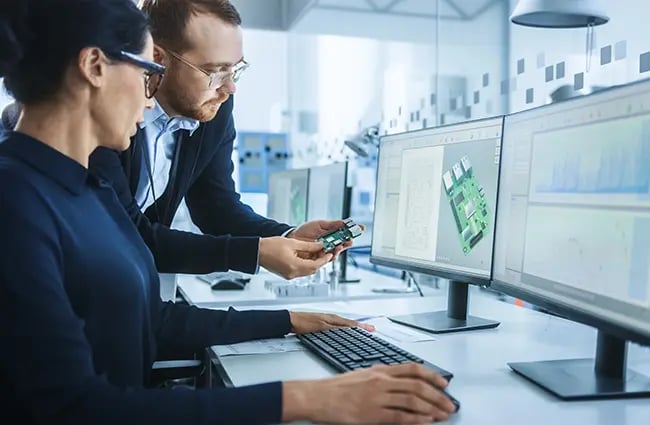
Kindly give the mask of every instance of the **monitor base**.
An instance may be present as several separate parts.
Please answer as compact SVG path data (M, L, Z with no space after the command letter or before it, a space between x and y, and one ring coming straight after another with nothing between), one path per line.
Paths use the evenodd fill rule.
M474 330L494 328L498 326L500 322L467 315L465 319L450 318L447 311L438 311L440 312L422 313L418 314L389 317L390 321L432 333L445 333Z
M595 359L571 359L564 360L512 363L507 363L515 372L563 400L569 401L576 400L645 397L650 397L650 378L631 370L626 370L623 377L613 377L602 374L598 374L595 370Z
M338 282L342 284L356 284L361 282L361 278L357 277L356 277L354 273L344 273L342 269L339 273L339 278Z

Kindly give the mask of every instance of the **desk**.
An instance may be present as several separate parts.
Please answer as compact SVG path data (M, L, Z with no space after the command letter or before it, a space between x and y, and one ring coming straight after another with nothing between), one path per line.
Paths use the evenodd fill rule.
M177 275L178 288L182 297L190 304L208 308L223 308L231 306L265 306L277 304L290 304L358 299L381 299L401 297L418 297L418 293L394 294L373 293L372 288L402 288L407 285L403 280L381 275L365 270L354 269L354 274L361 279L361 283L341 283L334 289L330 289L329 296L291 297L282 297L265 288L265 281L281 279L276 275L266 272L251 276L251 280L244 290L220 291L211 290L209 284L194 275ZM428 286L423 286L422 291L427 295L435 295L446 296L447 290L445 285L438 290Z
M650 400L639 399L574 402L563 402L512 372L506 363L510 361L529 361L594 356L596 344L596 331L592 328L532 310L501 302L475 288L471 288L470 310L473 314L502 321L501 325L495 329L436 335L437 341L399 344L403 348L454 373L449 392L461 401L462 409L447 423L475 425L507 424L544 425L650 425ZM292 352L275 354L216 358L218 371L226 383L237 386L278 380L311 379L331 376L336 372L310 352ZM331 309L340 311L344 307L350 312L365 314L400 314L431 311L445 308L446 296L387 300L336 302L331 304ZM628 367L650 377L650 350L631 344L628 355Z

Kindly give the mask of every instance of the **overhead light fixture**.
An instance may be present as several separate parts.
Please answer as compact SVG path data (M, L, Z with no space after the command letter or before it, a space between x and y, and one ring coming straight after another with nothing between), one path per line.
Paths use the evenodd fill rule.
M510 18L512 23L524 26L543 28L574 28L591 27L604 24L609 21L609 17L606 12L605 4L605 0L519 0Z
M378 125L365 128L361 133L350 139L345 140L343 143L361 157L370 157L370 150L376 149L379 145L379 126Z

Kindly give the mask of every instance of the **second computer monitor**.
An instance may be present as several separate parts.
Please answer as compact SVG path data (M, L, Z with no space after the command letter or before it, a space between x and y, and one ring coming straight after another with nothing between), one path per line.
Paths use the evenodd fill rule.
M562 316L594 326L599 330L595 359L576 359L515 363L509 364L514 370L563 399L650 396L650 378L625 368L626 340L650 344L650 81L646 81L605 90L594 94L510 115L505 119L501 176L495 243L493 282L495 288L507 294L541 306Z
M315 220L337 220L348 217L349 213L345 211L346 203L347 177L347 162L342 162L323 166L319 166L310 168L309 184L308 213L308 221Z
M269 177L268 200L268 209L267 214L269 218L294 226L300 225L306 221L307 217L308 184L309 176L309 169L296 169L294 170L287 170L271 173Z
M494 327L498 322L478 320L470 327L470 317L466 317L468 283L488 284L490 279L503 117L481 120L383 137L380 143L371 259L373 263L407 270L432 274L451 279L449 308L443 323L417 326L428 330L441 332L481 327Z

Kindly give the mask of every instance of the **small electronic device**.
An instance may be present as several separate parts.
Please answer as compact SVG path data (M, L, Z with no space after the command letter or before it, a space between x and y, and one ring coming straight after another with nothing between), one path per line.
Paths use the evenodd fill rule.
M361 235L363 231L360 225L354 223L352 219L350 218L343 220L344 226L319 238L318 241L324 243L324 252L332 252L338 247L355 238Z
M312 282L306 283L299 281L275 280L265 281L265 288L269 290L279 297L319 297L328 296L330 288L328 284Z

